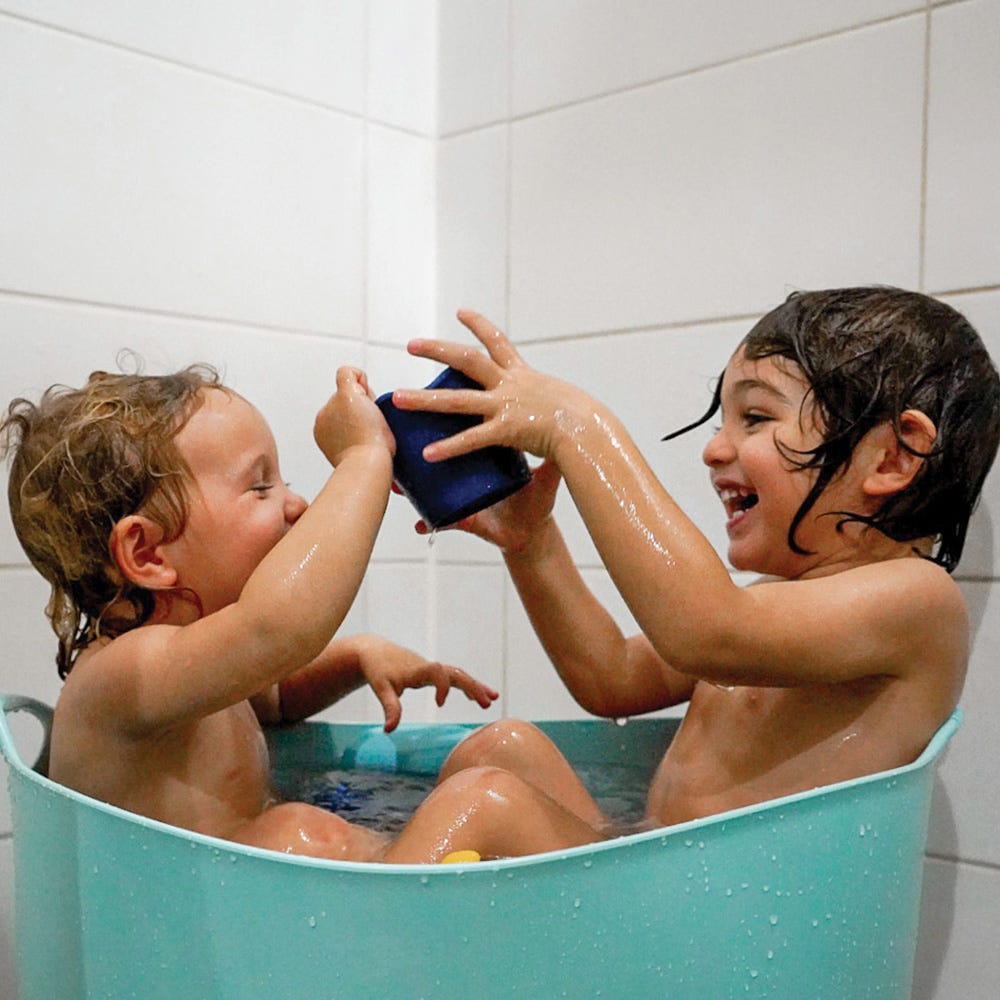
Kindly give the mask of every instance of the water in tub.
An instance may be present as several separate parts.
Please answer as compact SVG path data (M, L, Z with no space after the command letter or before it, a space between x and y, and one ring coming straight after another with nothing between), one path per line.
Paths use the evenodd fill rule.
M433 789L435 782L433 775L392 772L380 770L351 769L300 774L290 779L280 793L287 799L308 802L341 815L348 820L381 832L395 833L402 829L414 811ZM648 780L642 769L618 765L597 764L578 767L578 773L604 811L620 829L627 830L641 824L645 810Z

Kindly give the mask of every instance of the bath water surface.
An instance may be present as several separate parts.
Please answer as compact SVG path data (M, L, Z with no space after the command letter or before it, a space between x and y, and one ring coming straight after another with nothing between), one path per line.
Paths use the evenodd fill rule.
M431 776L369 770L330 770L301 776L282 789L284 798L306 802L336 813L351 822L386 833L395 833L402 829L420 804L434 788L435 778ZM578 767L577 772L606 815L619 826L631 826L640 822L644 816L648 782L643 769L619 765L598 764Z

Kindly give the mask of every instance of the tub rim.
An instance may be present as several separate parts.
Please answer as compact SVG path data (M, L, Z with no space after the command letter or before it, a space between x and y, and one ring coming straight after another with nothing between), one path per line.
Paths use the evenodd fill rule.
M883 782L894 784L902 777L924 769L935 761L963 722L964 712L957 706L938 729L920 754L908 764L786 795L680 823L616 837L596 843L505 859L444 865L421 863L352 862L293 855L246 845L192 831L141 815L89 796L55 782L35 769L47 756L53 708L32 697L0 693L0 752L10 767L24 779L76 804L88 807L167 836L215 850L262 860L304 867L371 874L446 877L476 872L491 872L586 857L725 824L745 817L776 812L804 801L818 800L849 788L860 788ZM27 766L19 754L6 715L25 710L43 724L44 736L42 749L35 767ZM452 723L409 723L413 731ZM335 723L346 726L368 726L372 723ZM600 723L607 720L594 718L574 721Z

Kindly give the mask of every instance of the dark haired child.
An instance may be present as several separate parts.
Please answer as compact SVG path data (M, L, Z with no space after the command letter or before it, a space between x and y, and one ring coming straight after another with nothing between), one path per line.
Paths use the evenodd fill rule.
M607 717L629 716L689 701L685 719L651 783L647 824L671 824L905 764L916 757L958 702L966 670L969 634L965 602L949 574L961 554L967 524L1000 441L1000 380L982 341L960 313L925 295L876 286L795 294L755 325L728 362L706 420L719 409L722 422L702 454L726 513L730 565L768 577L750 588L736 586L720 558L655 477L627 432L611 412L580 389L528 368L505 336L477 313L458 313L488 353L441 341L411 341L410 353L457 367L484 386L484 391L397 390L397 407L482 415L484 422L424 450L431 462L493 444L519 448L543 459L524 491L458 525L498 545L534 628L570 692L586 710ZM485 727L454 750L441 777L475 764L498 766L530 783L597 830L607 830L606 821L561 754L529 723L508 720ZM610 574L642 631L627 639L582 581L551 514L559 480L563 478Z

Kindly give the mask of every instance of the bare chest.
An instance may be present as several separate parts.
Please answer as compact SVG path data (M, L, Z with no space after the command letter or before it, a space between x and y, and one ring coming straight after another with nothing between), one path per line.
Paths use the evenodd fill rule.
M658 769L650 788L648 812L661 822L674 823L790 794L885 767L894 750L886 746L873 707L879 705L879 683L853 690L823 687L801 688L719 688L704 682L698 685L683 724Z
M245 701L188 725L138 740L115 740L115 747L98 747L95 742L79 753L73 765L54 777L80 791L151 818L209 834L225 836L229 830L261 812L270 801L269 760L264 736L252 708Z

